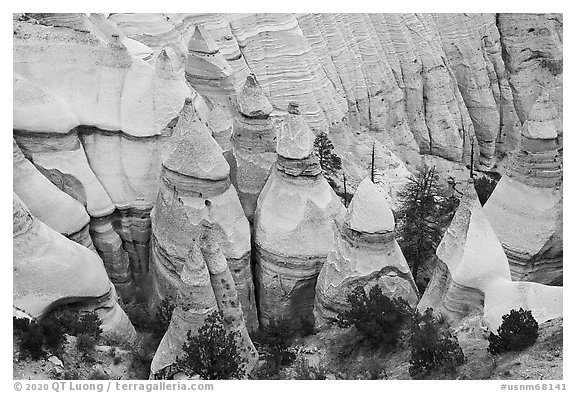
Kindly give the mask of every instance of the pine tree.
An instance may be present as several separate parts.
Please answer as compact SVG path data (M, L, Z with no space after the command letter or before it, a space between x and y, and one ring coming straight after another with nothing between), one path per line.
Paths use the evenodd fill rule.
M433 255L443 235L444 229L443 225L457 206L457 199L453 197L446 198L442 195L438 180L438 176L434 167L430 168L424 167L419 172L416 178L410 178L406 186L399 194L401 205L398 214L398 231L400 238L400 245L408 263L411 267L413 276L416 281L421 264Z
M177 367L186 373L191 376L198 375L203 379L217 380L228 379L242 379L245 375L245 367L247 360L241 356L238 346L240 339L240 334L234 331L227 332L222 321L223 318L221 313L215 311L206 317L206 320L199 330L197 335L193 336L190 330L187 334L187 342L182 347L184 354L182 358L178 357L176 361Z
M328 137L327 133L321 132L315 139L314 144L315 152L318 157L320 165L325 175L331 175L336 174L337 171L341 170L342 166L341 160L339 156L332 152L334 148L334 146Z

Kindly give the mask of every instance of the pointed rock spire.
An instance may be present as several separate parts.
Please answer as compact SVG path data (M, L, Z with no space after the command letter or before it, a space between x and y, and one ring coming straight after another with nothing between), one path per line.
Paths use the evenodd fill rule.
M188 50L192 52L196 52L204 54L213 54L218 52L219 48L217 44L208 34L204 26L205 25L197 25L189 41L188 46Z
M455 215L440 244L436 253L439 259L446 264L454 280L458 284L481 289L483 282L499 277L510 279L508 260L498 239L487 219L482 209L475 190L473 180L470 179Z
M163 163L164 167L179 174L199 179L216 180L226 179L229 175L230 167L222 154L222 150L215 140L212 138L211 133L208 129L198 118L193 107L192 100L187 98L180 118L175 128L176 139L173 143L167 157Z
M267 118L273 110L272 106L270 102L263 92L256 79L254 74L247 75L247 77L244 85L237 99L238 102L239 112L243 115L250 118Z
M377 186L367 177L359 185L347 211L343 222L351 229L357 232L366 233L388 233L394 231L395 225L394 217L386 198L384 190Z
M314 151L314 141L315 137L305 120L299 113L298 104L294 103L290 103L288 109L288 113L281 125L279 132L277 146L277 153L282 157L295 160L300 160L310 157Z
M155 61L154 68L155 66L156 75L162 79L179 79L180 77L181 64L177 60L177 56L170 56L165 48L160 52Z

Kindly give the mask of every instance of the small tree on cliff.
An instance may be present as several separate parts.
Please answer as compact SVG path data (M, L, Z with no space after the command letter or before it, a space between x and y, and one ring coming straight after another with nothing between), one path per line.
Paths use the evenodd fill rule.
M198 375L203 379L217 380L234 379L242 379L245 375L245 367L247 363L246 359L242 357L237 344L240 340L240 333L233 331L227 333L222 321L223 318L220 312L215 311L208 316L196 335L192 335L192 331L188 331L187 336L187 340L182 347L184 354L182 358L177 357L176 362L177 368L183 371L190 376Z
M372 346L394 346L400 336L401 329L403 325L409 318L411 311L409 305L402 298L392 299L384 294L379 286L372 287L367 293L363 286L359 285L347 296L348 304L348 308L338 313L338 324L342 327L354 326L361 335L365 343Z
M315 152L318 157L320 165L325 175L331 175L336 174L337 171L341 170L342 166L341 160L339 156L332 152L334 148L334 146L328 137L327 133L321 132L315 139L314 144Z
M410 178L404 189L399 194L401 204L398 214L398 230L400 246L408 263L411 267L413 276L416 281L420 267L423 262L434 255L436 249L443 235L444 229L443 225L457 206L457 199L453 197L445 197L441 192L437 174L435 168L424 167L420 169L418 175L414 178Z

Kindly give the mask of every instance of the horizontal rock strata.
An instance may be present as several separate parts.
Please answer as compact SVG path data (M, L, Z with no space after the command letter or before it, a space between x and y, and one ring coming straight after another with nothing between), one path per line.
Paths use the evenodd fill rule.
M339 313L348 308L348 297L356 287L361 286L367 291L377 285L385 296L404 299L410 306L415 306L418 301L417 289L408 265L395 238L393 215L382 190L366 178L358 188L350 204L342 222L337 223L335 250L331 251L318 277L314 310L316 324L320 326L336 321Z
M235 183L244 211L249 220L252 220L258 197L267 180L269 172L276 159L276 128L271 118L272 106L260 88L254 76L250 75L238 96L238 114L235 119L232 141L233 149L237 167Z
M502 316L509 313L511 309L523 308L534 311L534 315L539 323L562 315L562 288L524 282L513 282L507 257L478 200L472 180L470 181L450 226L447 230L437 250L437 264L432 278L418 305L420 311L431 308L451 322L459 321L466 316L480 311L489 329L496 331L500 324Z
M221 236L220 246L226 258L234 279L248 328L252 330L258 326L250 261L250 228L235 190L231 185L229 177L229 166L222 154L222 150L211 136L210 130L198 119L190 99L183 110L174 132L175 137L168 146L163 162L159 194L152 214L152 233L151 254L155 294L160 299L177 294L179 279L173 275L181 271L184 261L190 250L192 239L198 238L202 216L209 208L213 213L213 218L219 229Z
M128 318L116 301L116 293L114 287L108 278L101 259L93 252L82 246L67 239L31 215L21 200L14 194L13 207L13 281L14 285L13 296L13 304L33 317L40 317L58 305L67 304L76 304L83 309L97 312L102 322L102 329L105 334L131 344L136 340L135 330Z
M297 106L292 105L286 118L280 128L277 145L278 159L258 199L254 222L257 290L258 294L260 323L265 326L274 321L284 320L297 326L302 318L311 320L313 308L317 276L328 255L334 246L333 220L343 213L344 207L321 173L317 159L313 152L313 143L314 137L303 118L297 111Z

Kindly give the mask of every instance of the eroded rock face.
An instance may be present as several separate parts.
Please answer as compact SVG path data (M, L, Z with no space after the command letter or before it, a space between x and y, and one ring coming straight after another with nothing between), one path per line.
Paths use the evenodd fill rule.
M27 206L32 214L57 232L94 251L94 246L88 232L88 224L90 219L83 205L75 199L63 192L38 171L30 161L25 158L17 144L13 141L13 190Z
M182 270L183 264L191 248L193 239L198 238L201 228L201 221L204 214L209 209L220 233L220 246L225 256L234 279L248 328L255 329L258 325L256 314L254 291L250 262L250 228L235 190L231 185L229 177L229 166L222 154L222 150L211 136L210 131L198 118L190 99L183 110L174 132L175 137L168 146L163 162L160 189L156 203L152 213L152 235L151 254L154 285L154 296L158 299L175 296L179 287L177 274Z
M136 333L127 316L117 303L115 290L108 278L101 259L93 252L61 235L31 215L22 201L14 193L13 206L13 305L33 317L40 317L58 305L73 304L83 309L96 311L102 321L102 331L107 335L132 344L136 339Z
M251 371L256 363L258 355L249 336L235 284L226 259L219 246L219 232L212 223L205 219L202 223L199 237L191 240L191 249L186 256L177 280L178 289L176 297L176 304L170 324L157 350L151 365L151 373L155 374L174 363L177 357L183 355L182 346L186 341L188 332L194 335L203 324L205 319L211 312L221 311L225 328L239 333L239 349L248 362L246 371ZM211 215L206 211L205 218Z
M437 249L437 264L431 280L423 296L418 304L418 309L422 311L429 307L452 322L477 312L483 313L486 322L491 331L496 331L501 322L501 317L513 309L523 308L533 310L537 321L542 322L562 315L562 288L526 282L513 282L506 255L479 202L472 182L470 181L451 224Z
M238 95L238 114L235 119L232 143L237 166L235 184L246 216L252 221L258 197L267 180L269 172L276 159L276 128L273 121L270 117L272 106L262 91L253 75L249 75L242 89Z
M161 53L151 65L131 55L121 40L111 38L85 16L41 16L42 24L15 21L14 50L14 119L15 139L25 155L45 177L63 191L84 205L94 226L89 229L97 249L110 271L111 277L117 285L129 283L134 275L148 272L149 214L156 197L161 166L159 156L165 135L170 133L169 124L179 113L185 97L190 94L182 73L165 53ZM85 233L77 238L87 239L87 227ZM81 20L83 28L77 27Z
M395 238L395 224L393 215L384 195L384 191L375 185L367 178L359 186L350 204L342 222L336 223L336 247L330 253L318 276L314 312L316 325L322 326L337 319L337 314L348 307L348 296L358 286L362 286L366 291L375 286L380 287L383 294L391 298L401 298L414 307L418 301L417 289L408 265Z
M319 166L318 161L313 152L313 144L314 136L301 115L297 114L297 106L292 106L289 113L280 128L277 145L278 159L258 199L254 222L256 262L256 279L258 284L260 324L267 325L272 321L286 319L288 323L299 324L301 318L311 319L314 301L314 296L317 276L329 253L334 246L333 220L343 213L345 209L322 175Z
M510 82L513 88L515 104L522 126L519 150L513 152L506 165L505 173L485 207L486 214L500 240L509 259L512 276L515 281L532 281L544 284L561 285L563 280L562 229L563 220L562 195L563 128L562 119L562 17L557 15L504 15L499 16L503 47L508 61L506 65L510 73Z

